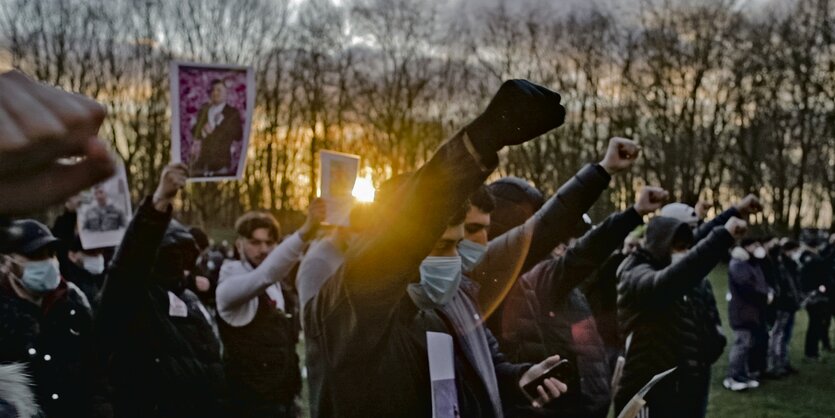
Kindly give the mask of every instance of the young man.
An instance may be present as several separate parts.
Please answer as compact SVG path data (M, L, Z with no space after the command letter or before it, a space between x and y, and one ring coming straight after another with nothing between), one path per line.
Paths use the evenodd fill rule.
M749 366L755 347L755 341L765 334L767 339L766 320L766 312L771 293L758 260L765 259L766 251L757 240L749 238L741 241L740 246L733 250L728 272L730 299L728 306L729 321L734 333L734 343L730 353L727 377L722 383L725 388L732 391L740 391L759 387L759 383L750 373Z
M643 223L644 216L660 208L667 197L667 192L659 188L647 187L640 192L633 207L623 212L612 215L593 230L578 228L572 239L564 253L541 262L523 276L508 296L503 308L501 346L510 359L517 362L536 361L556 352L572 363L573 379L569 381L570 391L547 408L540 410L524 408L514 412L513 416L526 417L605 417L608 413L611 397L611 369L603 342L600 337L588 301L577 286L590 276L634 229Z
M498 351L495 342L476 317L478 310L460 288L462 265L456 246L464 236L463 225L451 220L498 163L497 151L505 146L523 143L561 124L565 113L558 94L523 80L505 82L482 115L440 147L432 159L399 187L391 204L383 205L374 216L380 220L350 248L343 265L308 304L305 310L305 327L310 363L318 370L311 370L311 396L313 417L359 417L376 416L423 417L432 416L433 396L431 392L427 332L444 333L452 338L453 378L445 394L461 416L502 417L503 403L525 402L521 387L539 375L557 359L553 358L536 366L509 364ZM538 389L541 404L559 395L565 387L555 380L546 380Z
M306 223L295 233L289 236L279 245L278 241L280 234L279 224L273 216L264 212L249 212L240 217L236 223L237 239L236 244L241 258L223 263L216 295L219 318L219 327L224 347L226 371L231 391L232 409L240 417L295 417L297 413L295 401L301 390L301 377L296 349L299 331L296 297L287 287L292 280L291 273L298 263L305 245L316 233L325 216L324 201L316 200L311 205Z
M92 315L88 301L79 289L61 277L55 252L57 240L45 226L34 220L21 220L13 222L11 226L19 231L19 238L12 243L8 253L1 255L0 276L0 363L21 363L32 378L37 402L46 417L71 417L90 416L93 412L93 379L94 369L91 354L92 346L91 341Z
M225 417L232 413L226 409L227 390L219 343L196 295L186 289L187 279L192 274L199 251L193 238L185 227L172 219L172 202L187 180L187 167L182 164L170 164L164 169L156 192L143 200L133 218L110 266L104 286L96 322L98 346L106 356L111 384L114 390L114 411L116 417Z
M648 222L644 246L628 257L619 269L618 302L620 329L626 337L626 361L615 400L616 413L620 412L632 397L654 376L677 366L676 372L654 388L646 398L649 417L684 417L703 418L706 412L710 378L710 366L720 357L725 345L725 338L721 332L714 297L705 277L721 260L735 241L745 233L746 223L734 216L722 227L715 227L715 220L704 225L694 236L691 225L674 218L658 216ZM708 236L698 242L696 238L704 234Z
M771 332L771 337L769 347L769 373L777 378L789 374L797 373L796 369L791 366L788 353L794 327L796 313L800 308L800 304L802 300L802 294L799 279L799 266L795 260L799 258L800 246L796 241L787 241L781 246L776 246L772 256L776 262L779 269L778 284L778 290L774 303L776 310L776 316Z

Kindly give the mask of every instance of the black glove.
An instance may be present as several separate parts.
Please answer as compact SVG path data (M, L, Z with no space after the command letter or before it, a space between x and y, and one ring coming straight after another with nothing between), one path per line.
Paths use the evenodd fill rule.
M510 80L504 82L484 112L464 129L473 141L485 143L493 150L497 151L505 146L521 144L547 132L563 124L565 117L565 108L560 104L561 98L559 94L548 89L525 80Z

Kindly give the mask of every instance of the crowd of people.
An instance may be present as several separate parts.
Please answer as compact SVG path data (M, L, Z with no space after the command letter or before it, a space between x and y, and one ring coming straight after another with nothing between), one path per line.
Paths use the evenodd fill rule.
M820 362L820 345L831 351L828 335L835 299L829 296L835 274L835 241L802 243L748 234L747 219L763 209L759 199L750 195L708 221L706 204L668 203L669 193L660 187L643 186L631 207L593 225L587 213L618 174L631 170L642 149L631 139L612 137L601 161L586 165L549 197L523 179L508 176L486 184L503 148L522 144L562 125L566 113L558 93L524 80L505 81L484 112L446 141L416 172L398 175L381 185L375 204L355 206L348 227L324 225L328 208L322 199L311 202L304 225L288 234L269 211L247 211L236 221L234 244L212 242L202 230L179 223L173 207L190 174L183 163L165 166L155 193L142 199L118 248L84 249L78 236L75 193L112 175L113 166L97 133L105 112L91 100L40 85L13 71L0 76L0 194L14 197L0 203L0 417L298 417L304 408L317 417L606 417L612 408L619 414L652 378L676 369L647 394L641 413L649 417L705 417L712 366L728 345L708 275L721 262L729 259L729 319L734 332L725 387L734 391L757 388L761 378L782 378L795 372L787 354L797 310L806 309L810 317L805 356ZM66 200L64 211L51 228L25 215ZM452 343L445 362L431 337L444 333ZM299 403L305 380L309 392L307 409ZM447 382L434 379L440 365ZM297 348L304 339L304 365Z

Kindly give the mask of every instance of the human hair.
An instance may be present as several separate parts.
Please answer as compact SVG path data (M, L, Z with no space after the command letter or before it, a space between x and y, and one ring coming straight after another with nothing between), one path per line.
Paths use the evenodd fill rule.
M491 213L495 209L496 203L495 199L492 194L489 188L485 185L481 185L470 197L469 201L471 205L477 208L481 211L485 213Z
M235 229L239 237L250 239L255 230L265 228L267 228L272 238L276 240L280 237L280 225L273 215L269 213L261 211L250 211L238 218L235 224Z

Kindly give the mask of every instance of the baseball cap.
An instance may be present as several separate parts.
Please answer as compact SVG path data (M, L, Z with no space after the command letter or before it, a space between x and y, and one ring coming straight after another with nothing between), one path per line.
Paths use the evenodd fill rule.
M694 208L683 203L671 203L663 207L660 212L660 216L672 218L692 226L698 225L699 219Z
M54 247L59 239L53 236L49 229L43 224L37 221L30 219L13 221L10 227L15 238L13 243L7 249L9 252L27 255L34 253L46 247Z

